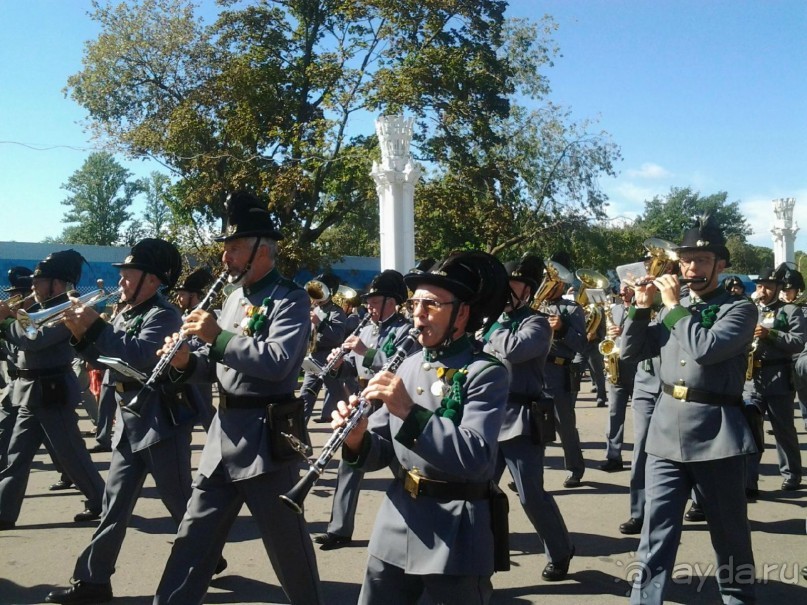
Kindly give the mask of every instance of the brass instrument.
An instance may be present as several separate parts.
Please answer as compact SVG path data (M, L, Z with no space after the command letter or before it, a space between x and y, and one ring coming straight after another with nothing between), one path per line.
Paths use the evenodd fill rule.
M745 379L747 381L753 380L754 364L754 356L759 344L759 337L754 337L754 338L751 344L747 359L747 365Z
M581 286L576 298L576 302L582 306L585 312L586 322L586 334L595 334L603 318L602 302L590 300L590 296L586 291L595 288L601 290L605 294L606 289L610 288L610 283L607 277L591 269L580 269L574 274L581 283Z
M666 273L670 273L675 268L677 271L677 264L679 259L673 243L660 238L652 237L644 241L643 244L651 258L646 263L647 273L651 278L656 278Z
M25 307L27 303L35 298L35 294L32 293L27 295L19 294L14 295L3 301L12 313L16 313L20 309Z
M616 340L606 333L606 337L599 343L598 348L599 352L603 355L604 364L606 376L610 383L615 385L619 383L619 361L620 351L616 344ZM604 310L607 331L614 325L612 309L608 305Z
M335 304L336 304L341 308L343 308L347 301L353 300L358 297L357 291L350 287L342 284L340 284L336 292L332 294L332 298Z
M17 310L17 320L28 338L33 340L38 337L40 328L51 327L59 324L64 321L66 311L77 304L72 301L68 301L44 310L30 313L22 309ZM94 306L111 298L118 295L117 291L109 293L103 289L103 280L97 280L98 289L78 297L78 303L87 306Z
M322 282L313 278L305 284L304 288L308 294L311 302L311 316L313 316L319 306L326 302L331 296L330 289ZM308 355L313 354L316 350L316 343L317 333L316 326L312 326L308 349Z
M546 299L558 283L572 283L574 280L571 272L557 262L547 259L545 262L545 275L534 296L530 305L531 309L541 312L546 313Z

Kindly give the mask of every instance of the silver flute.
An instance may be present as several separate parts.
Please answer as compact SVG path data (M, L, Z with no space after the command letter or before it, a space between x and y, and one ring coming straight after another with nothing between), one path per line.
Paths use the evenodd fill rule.
M357 427L361 419L369 415L374 407L374 402L362 396L348 416L344 425L336 429L323 447L322 451L317 459L309 464L309 469L293 488L279 498L296 513L302 514L304 500L314 485L325 470L333 456L340 450L350 432ZM399 346L394 354L384 365L380 371L396 372L406 357L420 334L421 330L413 327ZM305 456L309 447L294 436L283 434L296 450Z

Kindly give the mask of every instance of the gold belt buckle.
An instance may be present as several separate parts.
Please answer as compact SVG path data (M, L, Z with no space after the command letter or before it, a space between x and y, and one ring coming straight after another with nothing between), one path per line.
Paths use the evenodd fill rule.
M560 357L555 357L553 361L554 364L559 366L563 366L564 364L564 359Z
M672 395L675 399L686 401L688 393L688 387L681 385L673 385L673 391Z
M115 385L115 389L118 394L123 394L125 391L124 386L122 382L116 382Z
M419 486L421 477L416 467L411 470L408 470L404 482L404 488L410 495L414 499L418 497L419 491Z

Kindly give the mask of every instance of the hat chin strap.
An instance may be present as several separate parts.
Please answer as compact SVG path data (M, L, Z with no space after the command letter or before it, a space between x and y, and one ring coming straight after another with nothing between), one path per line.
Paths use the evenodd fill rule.
M455 331L455 327L454 324L458 314L459 309L459 305L464 304L460 301L456 300L452 302L452 311L449 320L448 327L442 340L441 347L448 347L453 341L453 335Z

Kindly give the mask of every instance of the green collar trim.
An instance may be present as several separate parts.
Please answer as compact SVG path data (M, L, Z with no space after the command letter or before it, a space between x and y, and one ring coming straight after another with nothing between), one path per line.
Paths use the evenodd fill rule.
M278 268L274 268L261 278L248 286L244 286L243 289L244 295L248 296L253 293L258 292L267 287L272 285L280 279L280 274Z
M424 361L430 362L437 361L441 359L453 356L459 353L472 348L470 339L466 333L461 336L448 345L448 346L436 349L425 348L423 351Z

